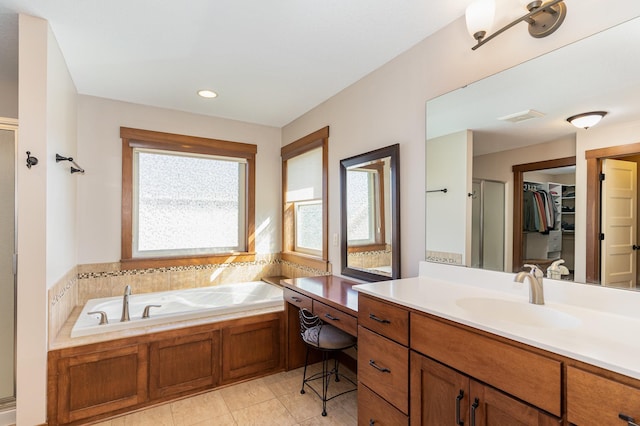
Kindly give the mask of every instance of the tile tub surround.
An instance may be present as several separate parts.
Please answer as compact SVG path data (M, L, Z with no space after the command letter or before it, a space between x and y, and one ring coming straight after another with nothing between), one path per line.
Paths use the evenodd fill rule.
M49 289L48 294L48 307L49 311L48 332L50 338L57 335L71 313L78 303L78 277L77 266L67 272L54 286Z

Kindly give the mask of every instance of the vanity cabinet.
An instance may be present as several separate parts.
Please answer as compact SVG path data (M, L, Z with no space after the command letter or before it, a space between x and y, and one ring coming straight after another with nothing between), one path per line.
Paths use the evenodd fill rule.
M436 426L448 424L479 426L523 425L530 426L543 426L560 425L562 421L547 414L453 369L412 351L411 356L411 425L425 425Z
M359 306L358 317L358 420L360 425L395 425L408 424L409 404L409 313L407 309L360 294L358 301Z
M478 380L558 417L562 417L562 362L518 347L508 343L454 324L417 313L411 313L411 349L438 361Z
M619 425L624 426L631 424L619 418L620 414L628 417L631 422L640 423L640 387L632 386L604 376L586 371L570 365L567 369L567 419L569 423L579 426Z

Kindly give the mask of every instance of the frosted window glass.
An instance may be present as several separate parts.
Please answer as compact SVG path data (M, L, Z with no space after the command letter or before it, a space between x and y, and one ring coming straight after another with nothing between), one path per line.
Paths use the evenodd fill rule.
M175 252L179 254L197 254L245 250L244 243L245 215L244 210L245 163L233 160L228 160L207 156L197 156L136 150L134 201L134 250L138 256L166 255Z
M373 173L365 171L349 170L347 173L347 233L349 242L362 244L374 242L375 212L374 181Z
M294 157L287 160L287 181L286 202L290 202L319 199L322 199L322 148L316 148Z
M307 252L313 254L321 253L322 249L322 204L320 200L315 202L301 203L296 204L296 244L295 251Z

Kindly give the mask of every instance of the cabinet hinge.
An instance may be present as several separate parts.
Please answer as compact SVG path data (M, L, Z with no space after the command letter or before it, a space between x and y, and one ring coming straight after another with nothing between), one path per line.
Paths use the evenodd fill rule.
M605 239L605 235L604 233L600 233L599 236L599 240L602 241Z
M604 173L600 173L599 175L599 179L601 182L605 180L605 175Z

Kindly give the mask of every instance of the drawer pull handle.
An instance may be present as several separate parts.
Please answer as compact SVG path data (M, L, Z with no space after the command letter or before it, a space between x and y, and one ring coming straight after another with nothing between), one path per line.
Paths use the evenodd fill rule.
M373 367L379 371L383 373L391 373L391 370L387 368L381 367L376 364L374 360L371 359L369 362L369 365Z
M369 318L381 323L385 324L389 324L391 323L390 321L386 319L382 319L371 313L369 314Z
M325 316L327 318L330 320L335 321L339 321L339 318L333 316L328 313L326 313Z
M299 298L295 296L291 296L291 300L292 300L297 303L299 303L303 301Z
M478 408L479 404L479 399L477 398L475 398L474 402L471 407L471 426L475 426L476 422L475 424L476 409Z
M458 395L456 398L456 402L455 409L456 407L455 414L456 424L459 426L464 426L464 422L462 420L461 422L460 413L460 403L461 401L464 397L464 391L460 390Z
M369 426L374 426L375 424L375 423L374 419L370 419L369 422Z
M634 418L630 416L626 415L622 413L619 413L618 417L624 421L628 422L627 423L627 426L639 426L638 423L636 423Z

